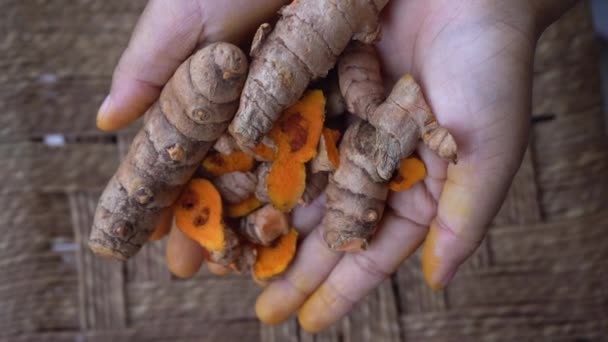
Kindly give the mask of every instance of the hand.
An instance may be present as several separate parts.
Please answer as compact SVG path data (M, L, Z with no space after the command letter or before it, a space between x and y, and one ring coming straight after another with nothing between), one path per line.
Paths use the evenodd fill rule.
M459 164L449 166L422 146L417 151L427 166L428 175L424 182L405 192L390 195L389 208L367 252L345 255L328 250L317 227L303 242L293 265L283 278L269 285L258 300L256 311L261 320L271 323L280 322L299 309L299 320L304 329L314 332L321 330L345 315L353 305L379 284L425 241L423 253L423 269L426 282L438 290L447 284L461 263L475 250L503 200L509 185L520 163L526 144L529 125L533 52L539 32L574 1L570 0L515 0L507 2L491 0L452 1L446 0L394 0L384 12L383 37L379 49L389 84L408 71L420 82L439 121L453 133L459 145ZM150 1L114 74L111 92L98 113L98 127L108 130L119 129L139 117L158 96L162 87L180 64L196 47L215 40L238 42L274 13L286 1L278 0L256 2L241 0L224 3L208 0L178 2ZM185 272L180 275L188 276L197 270L202 260L202 253L195 243L182 237L174 230L169 240L168 257ZM316 226L322 217L322 205L296 211L294 225L304 229Z
M567 2L555 1L550 7L548 2L510 1L455 1L435 0L423 1L392 1L384 11L383 38L378 47L390 85L408 71L421 83L428 100L440 123L451 130L459 146L459 161L457 165L449 165L433 154L421 144L418 153L427 166L428 175L424 181L408 191L389 195L389 207L378 230L367 251L354 254L342 254L329 251L318 228L305 239L292 266L282 279L270 284L258 300L256 310L261 320L270 323L280 322L298 310L301 327L310 332L320 331L344 316L355 304L396 270L400 264L424 242L422 262L424 277L431 288L440 289L446 286L462 262L472 254L484 237L487 228L503 201L509 186L519 166L527 144L530 118L532 67L535 44L542 27L550 22L546 15L556 17L558 8L567 9Z

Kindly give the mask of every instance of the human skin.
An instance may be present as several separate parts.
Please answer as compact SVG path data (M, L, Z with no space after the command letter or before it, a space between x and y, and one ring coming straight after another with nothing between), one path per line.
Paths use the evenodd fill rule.
M347 314L352 306L378 285L418 248L423 245L422 267L425 279L431 288L440 289L447 285L462 262L474 252L503 201L509 186L521 162L527 141L530 117L533 56L537 39L545 28L576 2L572 0L465 0L393 0L383 12L383 37L378 46L388 86L408 71L419 81L438 120L452 132L459 146L459 164L449 166L421 145L417 150L429 173L424 181L406 192L390 194L386 213L375 237L366 251L353 254L331 252L323 241L318 224L322 216L322 204L296 211L298 229L311 232L303 241L293 265L283 278L270 284L259 298L256 307L257 316L264 322L279 323L297 312L301 326L311 332L320 331ZM161 88L179 65L197 47L219 39L239 43L250 38L257 25L272 16L285 0L255 1L239 0L223 2L209 0L157 1L148 4L115 71L110 94L98 113L98 126L105 130L118 129L135 120L157 98Z

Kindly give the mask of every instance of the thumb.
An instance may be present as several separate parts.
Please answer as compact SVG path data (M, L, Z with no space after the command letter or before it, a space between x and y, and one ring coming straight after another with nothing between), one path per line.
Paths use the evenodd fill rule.
M97 115L97 126L103 130L115 130L123 127L140 117L158 97L162 88L177 68L198 46L208 42L222 40L236 41L244 35L252 31L259 23L273 15L285 0L256 1L238 0L228 2L208 0L193 0L173 1L151 0L146 7L138 22L127 47L114 70L110 92L102 104Z

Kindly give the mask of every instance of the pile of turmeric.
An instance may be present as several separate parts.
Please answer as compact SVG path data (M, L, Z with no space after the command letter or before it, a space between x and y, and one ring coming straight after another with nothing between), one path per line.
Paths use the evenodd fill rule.
M278 276L287 269L297 252L298 233L290 223L290 212L298 205L308 205L323 193L328 197L322 225L325 242L334 250L355 252L367 248L383 215L389 191L407 191L426 177L425 164L413 154L420 140L440 157L452 162L457 162L457 145L449 131L438 123L413 76L405 75L387 93L381 75L380 63L373 44L380 37L379 14L389 0L297 0L282 9L274 27L262 24L252 40L250 68L247 56L235 46L225 43L211 44L197 52L180 66L164 88L158 101L149 109L144 127L137 136L115 176L111 179L99 202L89 244L96 253L124 260L134 255L146 241L165 237L171 221L175 229L204 248L207 266L215 274L237 273L250 274L256 282L263 283Z

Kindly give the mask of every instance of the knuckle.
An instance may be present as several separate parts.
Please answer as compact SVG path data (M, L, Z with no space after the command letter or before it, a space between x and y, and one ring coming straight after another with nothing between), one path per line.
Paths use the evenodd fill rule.
M379 263L364 252L360 252L353 255L353 261L355 265L373 279L376 280L381 280L389 277L392 272L380 266Z

